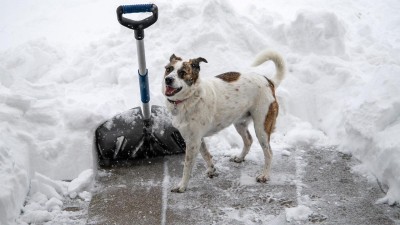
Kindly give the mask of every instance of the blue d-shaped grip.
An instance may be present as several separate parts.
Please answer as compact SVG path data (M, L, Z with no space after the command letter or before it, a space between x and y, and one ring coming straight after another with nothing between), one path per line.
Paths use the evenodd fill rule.
M135 37L137 40L141 40L144 38L144 34L143 30L150 26L156 22L158 18L158 9L156 5L154 4L142 4L138 5L130 5L118 6L116 11L118 20L120 24L131 29L135 30ZM132 20L127 18L123 17L123 14L132 13L140 13L142 12L150 12L153 14L152 15L146 18L139 21Z
M138 4L136 5L124 5L122 6L123 10L123 14L134 13L151 12L152 12L154 4Z
M140 89L141 99L142 103L148 103L150 100L149 86L148 77L148 71L146 68L146 73L143 75L142 76L138 70L139 75L139 79Z

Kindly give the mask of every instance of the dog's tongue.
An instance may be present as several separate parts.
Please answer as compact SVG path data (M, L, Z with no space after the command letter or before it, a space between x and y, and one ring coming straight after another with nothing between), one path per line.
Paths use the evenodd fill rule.
M168 96L169 95L173 95L175 93L176 89L172 87L168 86L166 86L165 94Z

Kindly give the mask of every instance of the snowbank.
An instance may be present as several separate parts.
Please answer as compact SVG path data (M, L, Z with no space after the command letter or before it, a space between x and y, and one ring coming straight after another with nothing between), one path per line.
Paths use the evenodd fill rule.
M388 195L382 200L391 203L400 202L400 153L398 137L400 108L399 95L400 50L398 2L354 1L345 4L340 0L321 3L315 0L267 2L260 0L250 2L232 3L226 0L197 2L193 1L155 1L160 10L159 21L146 32L146 52L149 71L152 104L164 105L164 101L160 89L163 68L172 53L185 57L205 57L209 63L202 66L202 76L206 77L233 70L255 72L271 75L274 69L271 63L254 69L248 67L257 53L265 49L272 49L281 53L287 61L288 74L277 93L281 106L281 113L273 140L293 145L340 144L343 151L351 152L362 161L364 167L388 187ZM0 130L0 176L4 181L0 186L0 223L9 225L18 215L28 193L33 202L24 207L38 208L42 212L35 214L24 213L23 221L48 221L52 210L60 208L60 202L66 195L86 197L84 179L91 179L89 171L80 178L79 185L70 184L82 194L65 191L67 185L56 180L74 180L81 172L93 168L92 143L94 129L104 120L127 109L140 105L139 91L136 76L136 49L132 32L120 26L115 19L115 7L128 2L100 2L82 1L56 2L47 0L39 4L18 1L5 1L0 11ZM232 128L211 139L216 146L220 141L235 146L242 145ZM32 193L34 188L44 195Z
M324 143L338 144L341 150L352 154L362 161L363 173L367 176L371 174L387 187L387 195L377 202L393 204L400 201L400 140L397 136L400 131L400 98L400 59L399 36L392 33L400 30L394 23L399 19L390 18L378 27L374 18L386 15L394 15L394 10L385 5L374 12L374 16L368 16L371 5L367 4L357 9L357 16L340 13L304 11L299 12L293 23L281 25L275 33L281 43L290 47L292 51L287 54L293 76L292 79L288 78L283 85L285 89L286 113L295 123L288 123L282 126L288 130L286 137L289 144L296 145L308 145ZM354 25L347 23L342 19L348 19L358 17ZM300 118L303 122L290 117ZM386 32L381 32L384 27Z
M73 199L78 197L81 201L89 202L91 198L91 194L87 191L91 190L93 182L93 170L89 169L84 171L75 179L70 182L58 181L53 180L41 174L36 172L32 178L29 193L25 200L25 205L21 209L22 215L15 221L19 224L42 224L55 219L61 215L62 213L64 217L77 217L76 212L70 211L62 211L64 205L63 200L69 196ZM3 224L11 224L13 220L9 220Z
M346 109L344 118L347 137L342 145L344 149L351 152L363 162L368 171L380 180L384 184L388 187L387 195L379 202L386 202L392 204L400 201L400 140L398 136L400 129L400 91L400 66L387 65L383 65L372 71L375 74L365 82L364 87L359 89L359 95L355 97L351 103Z
M24 201L27 194L27 188L29 184L29 177L28 173L25 169L20 167L16 162L14 156L12 156L10 150L2 146L0 148L0 177L2 182L0 186L0 224L8 224L16 218L19 214L19 209Z

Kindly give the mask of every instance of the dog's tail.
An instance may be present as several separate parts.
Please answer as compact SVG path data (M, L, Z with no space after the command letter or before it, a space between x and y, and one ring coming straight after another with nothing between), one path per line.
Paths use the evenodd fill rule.
M285 63L281 56L277 53L272 51L264 51L258 55L252 65L253 67L258 66L264 63L265 62L270 60L274 62L276 70L277 71L274 77L271 79L275 86L277 88L285 76Z

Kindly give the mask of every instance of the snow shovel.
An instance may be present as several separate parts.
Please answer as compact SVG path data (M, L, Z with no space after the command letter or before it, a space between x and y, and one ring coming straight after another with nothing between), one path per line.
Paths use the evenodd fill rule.
M150 98L148 78L148 71L146 67L144 43L144 29L150 26L156 22L158 18L158 9L156 5L152 4L142 4L138 5L126 5L117 7L117 17L120 24L134 30L138 54L139 70L138 69L142 107L136 107L117 115L101 124L95 131L95 138L98 154L98 161L100 166L109 166L126 162L133 159L146 158L181 153L185 151L185 142L178 130L172 126L171 119L165 108L160 106L154 105L150 108ZM133 20L123 17L123 14L134 13L143 13L151 11L152 15L142 20L138 21Z

